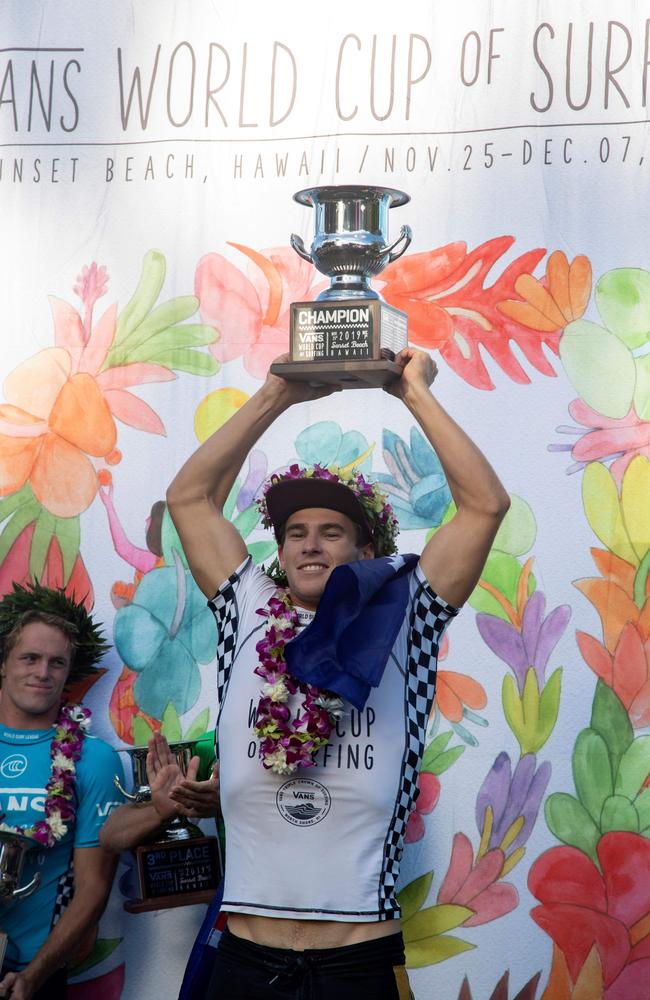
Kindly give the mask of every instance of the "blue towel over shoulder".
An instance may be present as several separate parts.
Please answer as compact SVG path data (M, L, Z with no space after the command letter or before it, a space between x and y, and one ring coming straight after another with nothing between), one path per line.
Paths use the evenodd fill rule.
M359 710L363 708L372 688L379 685L389 656L404 619L409 600L409 576L420 558L416 554L406 554L360 561L336 567L329 578L315 617L306 629L287 644L285 654L289 670L299 681L335 692Z

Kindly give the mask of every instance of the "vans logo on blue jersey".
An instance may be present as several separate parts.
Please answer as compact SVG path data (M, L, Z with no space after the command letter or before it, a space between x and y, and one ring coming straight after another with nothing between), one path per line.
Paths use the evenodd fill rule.
M7 779L21 777L27 768L28 762L26 756L22 754L16 753L5 758L0 766L0 775Z
M283 818L293 825L304 827L314 825L322 821L329 812L331 804L331 797L325 786L310 778L296 778L288 781L281 785L276 794L276 802L278 810Z

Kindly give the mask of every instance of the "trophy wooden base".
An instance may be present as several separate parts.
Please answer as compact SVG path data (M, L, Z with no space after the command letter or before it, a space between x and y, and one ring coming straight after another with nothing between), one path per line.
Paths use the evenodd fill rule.
M401 376L404 367L393 361L385 359L355 360L330 359L321 361L274 362L270 368L271 372L290 381L307 382L314 387L332 385L345 389L379 388L388 385Z
M222 877L222 864L218 838L201 836L183 841L167 841L138 846L134 851L138 876L140 899L125 901L124 910L133 913L210 902Z

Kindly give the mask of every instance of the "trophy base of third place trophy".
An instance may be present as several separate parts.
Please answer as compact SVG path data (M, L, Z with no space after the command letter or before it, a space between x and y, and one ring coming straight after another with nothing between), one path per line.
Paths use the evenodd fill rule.
M392 359L407 345L407 315L379 299L359 296L295 303L291 304L291 349L289 362L275 362L271 367L271 372L290 381L304 381L314 386L333 385L343 388L366 388L386 386L401 376L402 367Z
M174 842L166 841L138 846L134 851L141 898L125 901L124 908L127 912L135 913L210 902L222 877L223 871L219 843L217 837L209 836Z

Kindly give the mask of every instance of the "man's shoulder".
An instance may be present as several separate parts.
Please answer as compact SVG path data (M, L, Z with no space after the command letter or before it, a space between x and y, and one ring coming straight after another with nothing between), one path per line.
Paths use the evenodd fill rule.
M115 764L118 759L117 752L108 742L94 735L87 734L83 740L80 764L83 769L90 768L98 768L109 765L114 768Z

